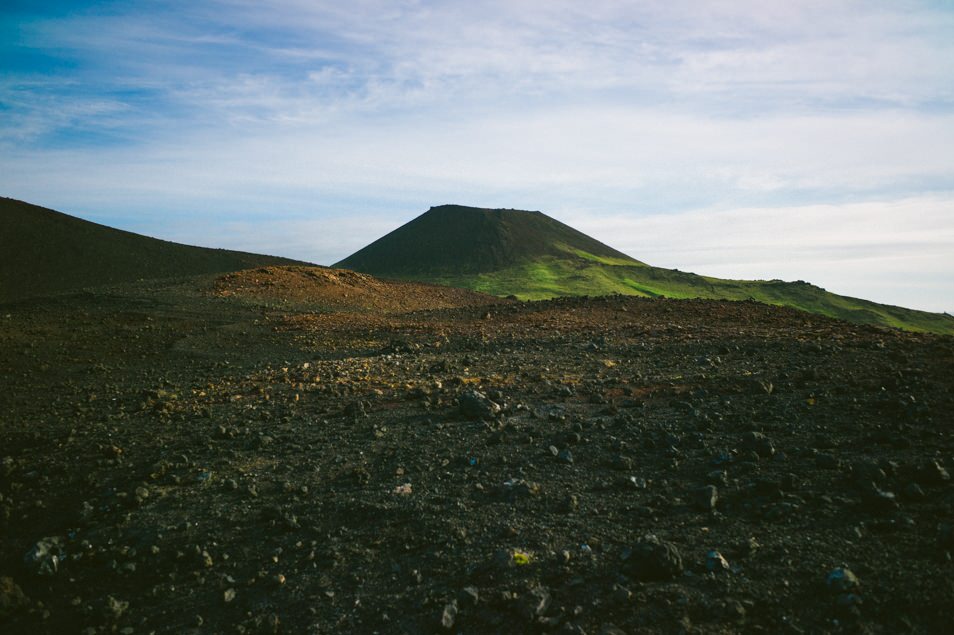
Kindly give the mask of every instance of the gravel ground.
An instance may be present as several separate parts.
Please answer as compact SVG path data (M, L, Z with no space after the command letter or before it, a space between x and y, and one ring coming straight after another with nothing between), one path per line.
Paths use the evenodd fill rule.
M685 633L948 632L954 600L954 489L949 472L954 469L954 339L855 325L751 302L651 300L615 297L520 303L431 287L271 268L241 274L128 285L0 306L0 627L3 633Z

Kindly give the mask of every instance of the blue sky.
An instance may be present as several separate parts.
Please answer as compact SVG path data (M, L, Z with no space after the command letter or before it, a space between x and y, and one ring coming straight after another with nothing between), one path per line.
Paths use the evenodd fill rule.
M681 1L384 1L32 2L7 0L0 9L0 192L102 223L186 243L276 253L328 265L438 203L540 209L650 264L726 277L804 279L843 294L930 310L954 312L954 7L948 2Z

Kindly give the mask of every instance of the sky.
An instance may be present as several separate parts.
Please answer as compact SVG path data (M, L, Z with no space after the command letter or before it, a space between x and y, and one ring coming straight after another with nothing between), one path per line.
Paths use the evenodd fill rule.
M587 0L487 0L451 1L355 0L61 1L3 0L0 10L0 193L107 225L184 243L256 251L330 265L437 204L540 210L649 264L728 278L807 280L834 292L909 307L954 313L954 3L947 1Z

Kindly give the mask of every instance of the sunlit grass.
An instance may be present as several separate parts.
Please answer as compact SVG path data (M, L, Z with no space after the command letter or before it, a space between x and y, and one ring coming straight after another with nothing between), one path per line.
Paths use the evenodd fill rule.
M651 267L635 261L595 256L568 249L577 257L564 258L546 257L492 272L466 275L417 276L422 280L471 289L499 296L514 296L523 300L538 300L564 296L596 296L614 294L682 299L697 298L739 300L754 300L768 304L785 306L858 323L896 327L914 331L954 334L954 319L950 316L906 309L838 295L804 282L724 280L680 271Z

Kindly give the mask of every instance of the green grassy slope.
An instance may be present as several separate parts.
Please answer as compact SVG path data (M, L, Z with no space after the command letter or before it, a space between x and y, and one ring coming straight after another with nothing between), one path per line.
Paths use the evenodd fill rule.
M417 279L476 290L500 296L513 295L521 299L534 300L563 296L620 294L653 297L754 300L768 304L787 306L857 323L890 326L914 331L954 334L954 317L881 304L835 294L805 282L726 280L655 267L604 263L585 258L563 258L549 257L495 271L473 274L422 276Z
M0 303L81 288L147 279L234 271L264 265L305 264L288 259L226 250L189 246L151 238L103 226L51 210L8 198L0 198Z
M654 297L753 300L775 305L783 305L858 323L897 327L915 331L954 334L954 317L881 304L834 294L804 282L725 280L646 265L540 213L444 206L433 209L335 265L381 276L437 283L503 296L511 295L531 301L561 296L621 294Z

